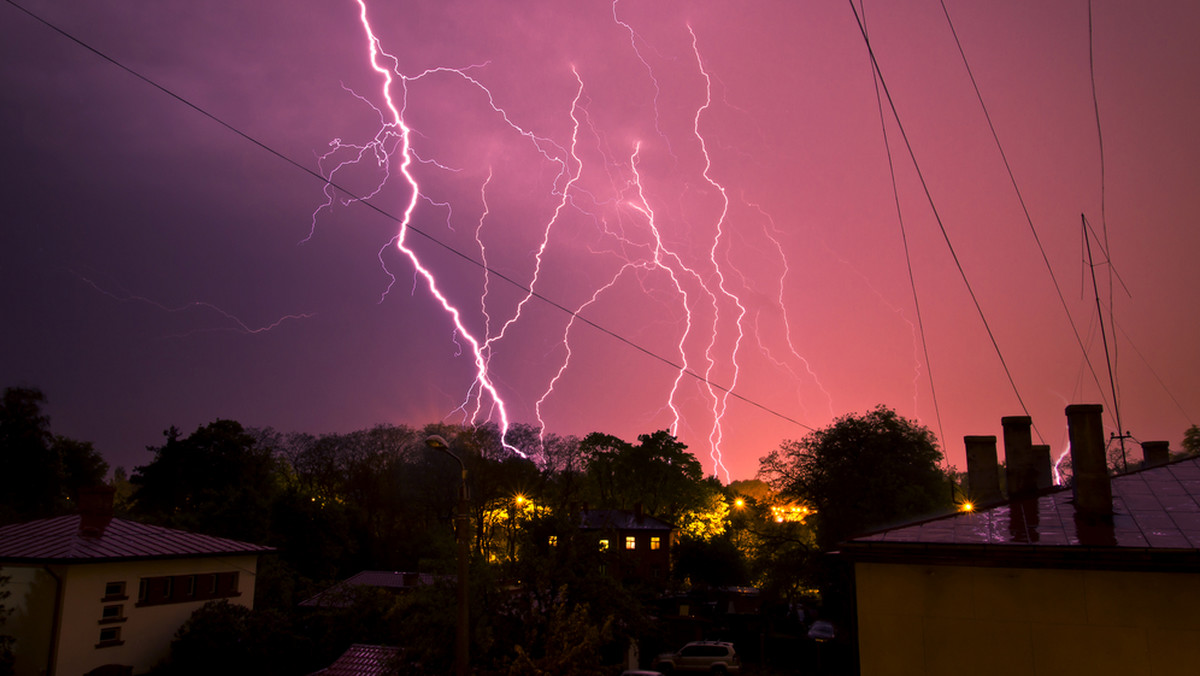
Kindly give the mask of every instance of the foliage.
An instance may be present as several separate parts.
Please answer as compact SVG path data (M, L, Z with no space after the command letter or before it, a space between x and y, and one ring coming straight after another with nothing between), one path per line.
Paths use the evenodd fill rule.
M596 505L619 509L632 509L640 503L645 513L675 523L688 509L703 510L707 493L701 485L702 469L698 460L669 431L661 430L651 434L640 435L636 446L611 435L592 432L580 444L580 451L585 460L590 495Z
M79 488L101 483L108 468L107 464L89 443L51 434L49 417L42 412L47 397L35 388L10 387L5 389L0 404L0 523L52 516L69 512L71 499L78 494Z
M611 639L612 618L608 618L598 625L592 621L587 604L570 605L560 600L552 607L548 620L543 624L545 635L538 637L541 650L532 653L523 645L514 646L515 657L506 672L511 676L603 676L611 672L601 667L601 647Z
M760 461L760 474L782 497L796 499L816 508L817 543L824 549L844 539L886 524L951 507L948 478L940 467L942 456L933 435L927 428L903 418L888 408L880 406L864 415L848 415L838 419L829 427L812 432L799 441L787 441Z
M254 542L266 541L269 531L270 506L279 489L276 462L271 450L262 445L236 421L218 420L200 428L185 439L174 426L164 433L167 439L163 446L149 448L155 455L153 462L136 468L131 481L136 488L133 507L136 514L167 526Z
M1192 425L1186 430L1182 445L1185 452L1190 455L1200 454L1200 426L1196 425Z
M673 550L673 576L693 587L699 586L712 588L750 585L750 574L746 560L733 541L726 537L707 539L685 539L680 541Z

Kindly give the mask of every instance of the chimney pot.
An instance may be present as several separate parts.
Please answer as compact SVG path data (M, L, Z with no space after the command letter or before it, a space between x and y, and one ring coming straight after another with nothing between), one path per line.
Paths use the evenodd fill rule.
M1038 491L1038 468L1033 450L1031 429L1033 420L1028 416L1009 416L1001 418L1006 464L1006 484L1009 497L1014 499L1027 496Z
M113 517L113 500L115 493L115 488L104 485L82 488L79 493L80 525L80 535L91 537L101 537Z
M1169 461L1169 441L1148 441L1142 443L1142 447L1144 460L1143 462L1144 466L1149 467L1164 465Z
M1036 490L1041 491L1053 487L1052 459L1049 445L1032 445L1032 452L1036 475Z
M967 479L971 497L978 505L985 505L1002 501L1003 497L1000 491L996 443L996 436L964 436L968 474Z
M1105 454L1102 420L1102 406L1097 404L1069 405L1066 410L1073 470L1073 488L1076 512L1081 516L1091 518L1112 516L1112 492Z

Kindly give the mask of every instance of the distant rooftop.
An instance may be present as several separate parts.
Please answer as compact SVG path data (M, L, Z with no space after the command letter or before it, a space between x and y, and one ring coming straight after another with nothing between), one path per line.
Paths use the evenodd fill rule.
M1194 566L1200 563L1200 458L1192 458L1111 478L1113 513L1111 521L1081 518L1076 512L1072 491L1065 487L1036 497L1008 502L979 512L959 513L877 532L845 542L842 550L856 560L894 560L896 556L930 560L968 556L984 559L1007 559L1017 565L1034 558L1042 562L1055 557L1070 564L1103 567L1152 567Z
M452 576L440 576L424 573L393 571L362 571L303 601L299 605L307 607L345 607L350 606L354 589L361 587L373 587L404 591L411 590L421 586L430 585L441 579L451 579Z
M81 516L77 514L8 525L0 528L0 563L91 563L120 560L214 556L236 554L259 554L273 552L274 548L235 540L199 534L122 519L113 518L98 536L81 534Z
M615 529L620 530L656 530L669 531L674 528L668 523L655 517L627 510L605 509L581 510L580 517L580 525L582 529L593 530Z
M361 644L354 644L329 667L313 673L311 676L380 676L397 673L392 663L399 654L399 650L395 647Z

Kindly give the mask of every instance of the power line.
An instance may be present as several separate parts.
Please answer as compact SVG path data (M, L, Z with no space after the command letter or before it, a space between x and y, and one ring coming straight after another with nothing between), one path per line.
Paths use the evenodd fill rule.
M436 245L548 305L656 360L706 385L776 417L810 431L816 431L813 427L747 397L655 352L553 300L417 227L409 223L408 229ZM231 132L297 169L342 192L356 202L361 203L392 221L401 222L401 218L317 172L173 91L96 48L12 0L4 0L10 5L74 43L179 102Z
M889 105L923 190L950 254L985 329L1018 402L1026 415L1030 415L988 321L951 241L943 221L937 209L928 184L916 158L914 150L899 116L897 109L858 11L853 0L849 0L850 6L859 27L871 61ZM1038 437L1042 438L1039 430Z
M908 241L896 177L895 164L891 150L883 106L877 69L875 69L873 60L872 77L880 120L896 211L908 274L927 372L938 431L938 437L945 443L945 439L926 336ZM862 0L860 0L860 9L863 13L863 23L865 27L865 11Z

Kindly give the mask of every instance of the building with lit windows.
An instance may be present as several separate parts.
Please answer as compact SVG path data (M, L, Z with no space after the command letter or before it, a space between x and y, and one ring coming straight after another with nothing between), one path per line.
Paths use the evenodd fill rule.
M883 674L981 675L990 674L1145 674L1158 676L1197 673L1200 655L1200 457L1167 462L1166 442L1145 442L1143 470L1109 477L1099 405L1067 407L1074 478L1072 488L1047 488L1049 465L1033 453L1029 466L1044 466L1020 482L1029 445L1029 418L1004 418L1009 493L1004 499L996 482L995 437L967 439L992 449L985 465L967 468L977 479L971 491L998 497L978 509L892 528L844 542L840 553L854 565L860 671L864 676Z
M112 518L112 490L105 489L81 495L81 513L0 527L0 576L9 576L7 606L11 611L3 630L14 637L16 675L76 675L105 676L147 672L167 656L176 632L203 603L218 599L252 608L258 559L273 548Z
M674 530L671 524L642 512L640 505L635 505L635 510L583 509L579 516L580 530L596 540L598 547L604 552L605 572L620 580L634 580L657 584L663 584L669 576L674 535Z

